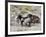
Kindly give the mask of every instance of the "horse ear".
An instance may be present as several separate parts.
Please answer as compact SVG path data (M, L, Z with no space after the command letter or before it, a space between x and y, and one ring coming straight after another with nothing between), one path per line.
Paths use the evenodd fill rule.
M18 15L18 17L22 17L22 15Z

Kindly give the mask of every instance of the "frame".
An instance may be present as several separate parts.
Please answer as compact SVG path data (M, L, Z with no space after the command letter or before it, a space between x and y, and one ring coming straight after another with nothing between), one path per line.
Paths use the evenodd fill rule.
M41 34L45 34L45 3L44 2L30 2L29 1L27 2L27 1L5 1L5 36L24 36L24 35L41 35ZM31 25L35 25L35 24L37 20L36 19L38 19L39 20L39 18L42 19L40 20L40 25L38 21L36 25L38 25L38 26L27 27L27 26L30 26L30 25L26 25L26 28L25 25L21 27L20 25L20 30L19 30L19 27L16 27L16 24L13 25L14 22L16 23L15 21L13 22L13 23L10 21L14 19L11 19L11 17L14 18L13 16L14 16L13 11L15 13L15 16L17 12L15 13L14 11L15 11L15 8L17 8L17 10L16 11L19 11L18 9L19 9L19 6L21 9L20 9L20 12L22 10L22 11L27 11L28 12L28 11L31 11L32 16L34 18L35 17L35 19L32 19L32 21L34 21L33 23L34 23L34 24ZM36 13L33 13L33 12L36 12ZM24 31L24 28L25 28L25 31ZM25 8L27 8L26 10ZM36 20L36 21L33 20ZM14 8L12 9L12 8ZM33 9L35 9L33 10ZM37 12L39 12L37 13ZM24 16L26 16L24 15ZM10 29L10 28L12 28ZM21 29L21 28L23 28ZM38 10L38 11L37 10ZM23 15L23 14L22 14ZM26 18L27 19L27 18ZM21 22L21 21L20 21ZM34 22L35 22L35 23ZM11 24L12 23L12 24ZM27 23L26 23L27 24ZM15 28L15 29L14 29ZM32 28L32 29L31 28ZM31 30L30 30L31 29ZM38 30L37 30L38 29ZM26 31L27 30L27 31Z

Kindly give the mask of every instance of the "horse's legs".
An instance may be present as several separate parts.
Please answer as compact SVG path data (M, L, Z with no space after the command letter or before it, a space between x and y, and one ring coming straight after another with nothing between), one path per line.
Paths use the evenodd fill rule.
M25 21L21 21L21 26L23 26L23 22Z
M30 21L28 27L32 26L30 25L30 23L31 25Z

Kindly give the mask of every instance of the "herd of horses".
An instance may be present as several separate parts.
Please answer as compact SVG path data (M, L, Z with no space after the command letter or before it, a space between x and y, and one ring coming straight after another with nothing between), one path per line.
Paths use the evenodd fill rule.
M21 22L21 26L26 26L31 27L32 22L33 24L38 23L40 23L40 18L38 16L30 14L29 14L25 17L21 16L23 15L18 15L17 19L19 24L19 22Z

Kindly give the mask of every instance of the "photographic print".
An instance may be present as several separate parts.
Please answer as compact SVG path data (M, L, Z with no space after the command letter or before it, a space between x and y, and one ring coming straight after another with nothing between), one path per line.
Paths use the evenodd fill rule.
M39 33L43 33L43 30L44 26L43 23L44 25L43 21L44 23L43 19L44 15L43 17L43 4L39 4L29 3L24 3L12 2L8 2L8 35L12 35L23 34L33 34L37 33L35 34Z

